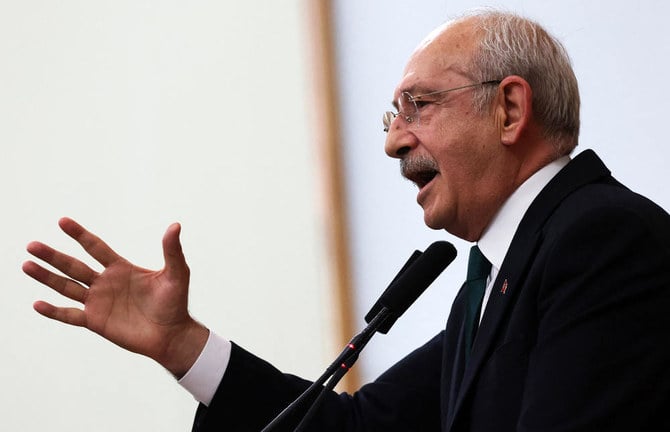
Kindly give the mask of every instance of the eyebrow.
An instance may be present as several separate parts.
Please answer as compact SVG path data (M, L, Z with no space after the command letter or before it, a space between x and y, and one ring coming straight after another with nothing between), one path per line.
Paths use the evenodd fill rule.
M434 86L429 86L431 87L421 84L415 84L402 90L398 93L401 95L404 93L408 93L412 96L421 95L429 93L436 91ZM397 101L392 99L391 104L398 112L399 108Z
M405 88L400 91L400 94L404 93L408 93L413 96L427 94L435 91L439 91L436 87L432 86L427 86L424 84L419 83L415 83L410 86ZM457 64L451 64L445 71L452 71L459 75L465 77L470 78L466 71L466 69ZM399 108L396 100L392 100L391 104L397 111Z
M419 94L423 94L432 92L431 87L427 87L424 85L419 84L415 84L400 90L399 94L408 93L412 96ZM397 98L391 101L391 105L397 110L401 110L398 104Z

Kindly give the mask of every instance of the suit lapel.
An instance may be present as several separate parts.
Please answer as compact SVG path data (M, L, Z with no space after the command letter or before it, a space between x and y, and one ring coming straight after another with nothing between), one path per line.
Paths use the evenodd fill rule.
M563 199L580 187L606 177L611 180L610 173L593 151L587 150L576 157L547 184L527 210L514 236L493 286L473 347L470 360L464 370L455 402L450 404L453 411L448 413L448 430L450 430L479 371L495 346L498 330L502 328L502 324L512 309L513 304L523 286L525 276L542 241L542 228L546 221ZM459 344L458 350L462 350L463 346Z
M535 232L536 235L516 236L526 247L515 252L513 256L506 258L493 285L491 293L475 339L470 359L464 371L450 424L452 423L462 407L465 398L486 359L490 354L496 340L496 334L506 316L511 312L511 307L521 288L521 283L524 278L526 267L530 264L539 244L539 237ZM523 234L531 234L527 232Z

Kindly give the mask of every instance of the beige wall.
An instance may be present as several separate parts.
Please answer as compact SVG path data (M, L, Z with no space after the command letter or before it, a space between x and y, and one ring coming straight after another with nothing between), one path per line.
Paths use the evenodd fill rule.
M164 230L173 220L183 223L183 243L192 272L191 311L201 321L286 370L315 378L331 358L332 311L326 250L318 156L310 126L313 122L307 16L302 0L246 2L218 1L174 2L144 1L0 1L0 192L3 200L0 250L3 299L0 303L2 354L0 373L0 430L105 431L132 430L188 431L196 403L156 364L112 346L84 330L51 323L30 310L37 298L64 303L19 272L26 242L38 238L83 257L79 247L57 230L56 220L70 215L107 240L117 251L145 267L156 268L162 265L160 242Z

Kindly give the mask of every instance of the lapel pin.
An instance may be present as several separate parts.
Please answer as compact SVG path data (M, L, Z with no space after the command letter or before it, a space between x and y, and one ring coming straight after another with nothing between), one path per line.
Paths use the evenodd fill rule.
M509 280L505 279L501 288L500 291L502 294L506 294L506 292L508 285L508 281Z

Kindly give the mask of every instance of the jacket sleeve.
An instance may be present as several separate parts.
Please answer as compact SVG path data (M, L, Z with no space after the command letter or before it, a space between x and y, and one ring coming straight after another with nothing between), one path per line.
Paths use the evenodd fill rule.
M371 383L364 386L353 395L330 393L326 396L319 410L307 429L311 431L439 431L440 418L439 393L443 334L441 332L430 341L407 356ZM284 374L265 361L233 344L229 366L209 407L199 406L192 431L203 432L224 430L229 431L259 431L309 386L310 382L290 374ZM275 431L292 431L306 410L304 407L278 427Z

